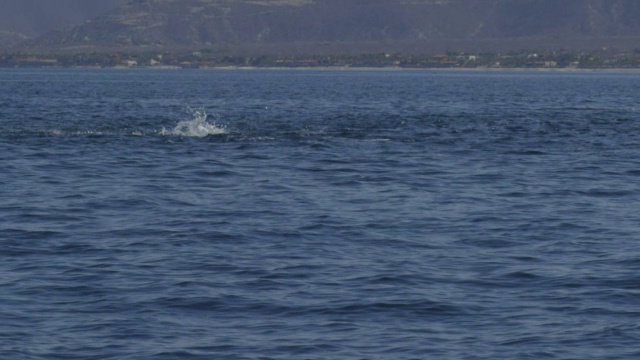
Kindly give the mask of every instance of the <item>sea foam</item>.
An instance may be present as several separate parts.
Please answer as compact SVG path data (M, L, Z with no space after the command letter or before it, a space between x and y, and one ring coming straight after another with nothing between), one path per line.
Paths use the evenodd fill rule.
M207 122L208 115L204 109L189 109L193 116L193 118L189 120L180 121L173 130L168 130L163 128L161 132L162 135L172 135L192 137L205 137L211 135L221 135L227 133L226 127L212 123Z

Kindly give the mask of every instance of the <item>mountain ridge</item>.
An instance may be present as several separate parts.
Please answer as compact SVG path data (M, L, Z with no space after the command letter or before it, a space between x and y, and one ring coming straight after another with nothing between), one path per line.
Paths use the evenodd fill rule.
M640 36L640 1L632 0L387 0L130 0L117 8L75 27L49 33L27 43L27 47L33 49L90 49L200 48L205 47L234 49L247 52L280 52L290 50L301 52L337 51L341 47L353 52L377 51L389 49L419 52L438 47L453 46L460 48L483 47L560 47L564 48L598 46L638 47Z

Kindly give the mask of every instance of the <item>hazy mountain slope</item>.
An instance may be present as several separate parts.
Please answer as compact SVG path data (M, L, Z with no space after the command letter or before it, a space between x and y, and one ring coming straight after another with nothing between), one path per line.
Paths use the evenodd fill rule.
M126 3L126 0L0 0L0 30L16 32L31 36L41 35L49 31L79 24L99 14L112 9L119 5Z
M634 0L503 0L498 2L491 16L484 22L483 31L478 34L484 37L524 37L549 35L575 37L605 37L628 36L640 36L640 1Z
M294 44L347 43L357 47L361 44L382 43L416 43L434 41L506 41L557 38L581 40L583 44L591 38L640 37L640 1L636 0L131 0L125 5L74 28L45 35L31 44L36 47L89 47L94 48L139 47L259 46L267 44ZM527 45L521 41L521 47Z
M7 31L0 30L0 49L5 48L10 48L28 39L24 34Z

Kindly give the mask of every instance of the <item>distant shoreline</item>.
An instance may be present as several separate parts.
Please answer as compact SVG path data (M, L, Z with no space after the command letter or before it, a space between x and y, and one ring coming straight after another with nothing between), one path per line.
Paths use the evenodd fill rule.
M560 73L569 72L636 72L640 73L640 68L600 68L596 69L576 68L444 68L440 67L426 68L384 67L203 67L197 69L204 70L244 70L248 71L271 70L275 71L284 70L290 70L311 71L315 70L326 71L387 71L391 72L396 71L408 71L406 72L421 71L452 72L546 72ZM184 69L178 67L179 70Z
M119 66L111 67L89 66L18 66L14 67L0 67L0 70L5 69L79 69L102 70L123 70L146 71L176 70L181 71L197 70L212 71L305 71L368 72L376 71L385 72L418 72L422 71L441 72L506 72L521 73L525 72L532 73L617 73L640 73L640 68L525 68L521 67L515 68L482 67L470 68L465 68L453 67L449 68L437 67L423 67L419 68L407 67L357 67L341 66L279 67L233 66L203 67L191 68L176 66L147 66L133 67Z
M142 53L112 52L26 53L0 54L0 67L22 67L27 68L48 67L71 68L107 68L122 69L135 68L168 69L242 69L246 70L263 69L355 71L527 71L552 72L591 71L640 71L640 49L633 52L625 52L604 50L592 52L541 52L530 50L524 50L513 53L492 53L470 54L453 51L441 54L412 55L397 53L376 53L356 55L256 56L227 56L205 49L201 51L181 52L171 52L149 51Z

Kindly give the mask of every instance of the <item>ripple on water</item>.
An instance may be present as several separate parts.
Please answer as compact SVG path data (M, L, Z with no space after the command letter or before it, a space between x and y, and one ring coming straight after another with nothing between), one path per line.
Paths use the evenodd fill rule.
M636 358L640 330L637 319L639 261L636 241L640 216L637 207L638 145L635 75L576 74L541 77L531 74L396 72L178 72L43 70L0 71L0 81L13 101L0 101L0 268L0 359L94 358L357 359L381 358L510 359ZM185 103L204 105L184 115ZM43 76L62 80L42 82Z

